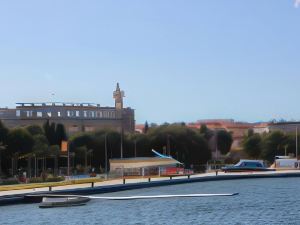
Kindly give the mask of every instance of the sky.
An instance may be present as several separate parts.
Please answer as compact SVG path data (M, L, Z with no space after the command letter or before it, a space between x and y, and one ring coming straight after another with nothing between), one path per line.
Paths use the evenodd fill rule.
M14 0L0 2L0 107L15 107L16 102L85 102L98 103L104 106L114 106L112 94L118 81L125 92L124 105L135 109L137 123L185 122L190 122L202 119L230 118L239 121L268 121L272 119L300 120L300 0L217 0L125 0L88 0L53 0L49 1Z

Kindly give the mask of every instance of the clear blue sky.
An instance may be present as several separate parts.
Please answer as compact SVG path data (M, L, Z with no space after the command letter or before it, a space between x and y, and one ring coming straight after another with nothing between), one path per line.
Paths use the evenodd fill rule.
M199 119L216 118L231 118L244 121L267 121L273 118L300 119L300 7L296 8L293 0L253 0L249 1L233 0L180 0L92 1L60 0L39 1L0 1L0 106L14 107L15 102L66 101L99 103L104 106L113 106L112 95L116 82L120 82L121 88L126 91L125 105L136 109L136 119L138 123L155 122L195 121Z

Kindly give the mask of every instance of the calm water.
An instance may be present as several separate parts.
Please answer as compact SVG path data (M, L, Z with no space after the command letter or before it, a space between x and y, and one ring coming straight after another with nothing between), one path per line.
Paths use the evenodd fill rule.
M136 200L128 201L117 201L91 200L86 206L67 208L39 209L37 204L21 205L0 207L0 225L9 224L85 224L300 224L300 178L277 178L275 179L257 179L226 181L219 181L177 185L165 187L151 188L107 194L105 196L119 196L142 195L195 193L215 193L240 192L239 196L229 197L191 198L167 199Z

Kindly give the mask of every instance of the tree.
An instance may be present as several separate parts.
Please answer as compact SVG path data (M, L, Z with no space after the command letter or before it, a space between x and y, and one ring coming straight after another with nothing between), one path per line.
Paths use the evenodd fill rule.
M9 131L7 127L6 129L6 127L2 122L0 119L0 142L5 143L3 144L7 143L7 139L8 133Z
M249 137L254 135L254 130L252 129L248 129L247 134L248 138Z
M45 168L45 162L46 158L49 154L48 147L49 149L49 143L45 135L41 134L38 134L33 136L34 142L34 144L32 148L32 152L31 156L34 157L34 161L36 162L36 160L39 161L38 158L41 158L42 160L42 170L46 169ZM35 178L38 174L38 171L39 169L37 165L35 163L34 174Z
M219 130L221 131L217 131L217 145L218 149L223 155L227 154L230 150L233 142L232 134L224 130Z
M213 135L213 133L210 129L209 130L205 124L201 124L199 131L202 136L208 141L210 140Z
M56 127L55 131L56 143L54 144L58 145L62 145L61 144L62 141L66 141L67 139L67 137L64 125L62 124L57 124Z
M284 133L283 133L280 131L275 131L266 135L263 139L263 146L262 155L261 153L262 158L270 162L273 162L276 155L283 155L284 153L284 146L285 146L287 142L287 138Z
M48 147L49 151L49 155L54 158L54 176L57 176L58 174L58 158L60 154L60 146L58 145L52 145Z
M34 136L35 135L44 135L44 131L43 131L42 127L41 127L37 125L28 125L30 126L26 126L25 128L30 134Z
M211 157L211 152L207 144L207 140L194 130L180 125L165 125L152 129L151 129L147 135L150 141L150 147L163 153L164 148L169 144L170 150L170 155L174 158L184 163L188 167L192 165L196 165L205 164Z
M143 132L146 134L148 132L149 128L148 122L146 121L145 123Z
M248 136L246 137L243 142L243 147L245 152L251 157L256 159L260 157L262 150L262 139L260 135L258 134L254 134L250 136Z
M56 125L55 123L51 123L51 125L48 119L45 124L43 126L45 134L45 135L47 138L50 145L54 145L57 144L56 129Z
M1 120L0 121L0 176L2 173L2 153L4 150L5 152L7 148L7 144L8 134L9 130L5 127Z
M34 144L34 140L32 136L26 129L22 128L15 128L17 129L10 130L8 134L8 149L11 155L13 160L12 163L13 164L12 169L13 174L15 174L15 170L17 167L17 160L19 155L23 155L27 153L31 152L32 148Z

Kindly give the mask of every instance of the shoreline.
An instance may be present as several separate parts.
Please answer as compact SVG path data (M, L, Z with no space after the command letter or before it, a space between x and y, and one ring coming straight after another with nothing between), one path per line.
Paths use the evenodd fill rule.
M80 184L65 186L61 186L55 187L55 190L49 191L49 188L43 188L29 189L5 191L0 191L0 206L29 203L39 203L44 195L54 194L61 195L88 195L109 193L130 190L146 188L181 184L198 182L221 181L227 180L250 179L273 178L277 178L300 177L300 170L290 170L288 171L260 172L227 173L220 172L216 177L216 173L208 173L192 175L189 179L187 175L183 176L169 177L151 178L151 182L148 178L126 179L127 183L123 184L123 179L109 180L93 184L93 188L90 184Z

